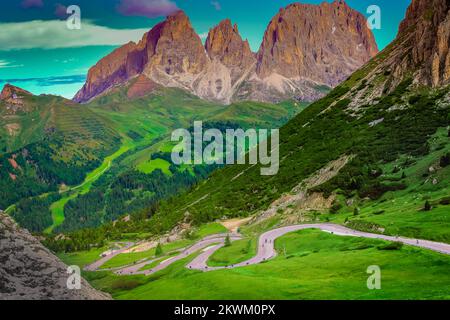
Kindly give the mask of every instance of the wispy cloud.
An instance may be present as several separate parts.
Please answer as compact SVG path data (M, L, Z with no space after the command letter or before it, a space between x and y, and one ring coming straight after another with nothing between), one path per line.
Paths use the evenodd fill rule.
M67 12L67 8L66 6L59 3L58 2L55 6L55 10L54 12L55 16L61 19L66 19L68 16Z
M220 11L222 9L221 5L219 1L214 0L212 1L211 2L211 3L217 11Z
M139 41L148 29L115 29L96 25L91 22L86 20L83 22L81 30L69 30L66 26L66 22L58 20L43 21L39 20L16 23L0 23L0 36L1 50L14 50L40 48L47 49L77 47L107 45L122 45L130 41Z
M206 40L208 36L209 32L202 32L204 33L200 33L199 36L202 40Z
M128 16L142 16L152 18L160 17L169 15L179 10L175 2L168 0L121 0L117 8L119 13Z
M21 4L22 7L27 9L30 8L39 8L44 6L44 4L42 0L23 0Z
M25 65L21 64L13 64L13 62L8 61L4 60L0 60L0 69L5 68L15 68L22 67Z
M50 77L42 78L35 78L13 79L0 79L0 84L9 83L28 83L32 82L38 86L45 87L60 85L64 85L80 83L84 83L86 80L86 75L71 75L69 76Z
M8 83L22 88L26 90L31 92L36 95L45 94L59 95L64 97L70 100L75 94L83 85L86 79L86 75L70 75L68 76L60 76L39 78L7 79L0 79L0 91L4 85Z

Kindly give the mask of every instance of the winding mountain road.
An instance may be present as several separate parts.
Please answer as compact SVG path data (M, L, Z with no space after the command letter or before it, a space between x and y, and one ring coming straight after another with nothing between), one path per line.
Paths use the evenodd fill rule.
M276 256L276 251L274 245L276 239L286 234L300 230L311 229L316 229L336 235L341 236L351 236L364 238L377 239L395 242L400 242L404 244L431 250L437 252L450 255L450 244L435 242L432 241L382 235L353 230L343 226L334 224L307 224L303 225L295 225L283 227L271 230L262 234L259 239L257 253L254 257L246 261L233 265L221 267L208 267L207 262L211 255L224 246L225 240L227 234L218 234L206 237L186 249L182 250L177 256L169 257L154 267L148 270L140 270L146 266L162 258L144 261L115 270L115 273L119 275L131 275L138 274L151 275L166 268L170 265L195 253L203 250L200 254L191 261L186 267L193 270L199 270L205 272L224 269L228 269L253 265L266 261ZM109 255L104 257L85 268L86 271L96 271L107 261L131 247L133 245L128 244L125 248L115 251ZM230 233L230 240L234 241L242 239L242 235L235 233Z
M121 248L116 250L112 250L111 253L105 256L98 260L93 263L86 266L84 268L85 271L98 271L99 268L108 261L115 257L116 256L124 252L130 248L134 246L134 243L128 242Z
M353 230L340 225L330 224L310 224L306 225L296 225L284 227L268 231L260 236L258 246L258 250L256 256L246 261L225 267L207 267L207 261L212 254L224 245L219 245L196 257L192 262L186 266L190 269L194 269L204 271L210 271L240 267L257 264L270 259L276 256L276 251L274 247L274 241L278 238L286 234L300 230L311 229L317 229L337 235L342 236L352 236L366 238L378 239L395 242L400 242L409 245L423 248L446 254L450 254L450 245L448 244L435 242L424 240L411 239L402 237L397 237L375 234Z

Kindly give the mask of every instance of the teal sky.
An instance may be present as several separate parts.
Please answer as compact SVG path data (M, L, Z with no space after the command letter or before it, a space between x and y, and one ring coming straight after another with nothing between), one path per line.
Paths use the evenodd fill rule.
M119 45L131 40L137 40L147 30L163 19L152 14L152 18L136 16L137 12L125 13L120 7L120 1L156 3L156 5L175 5L184 10L190 18L196 31L204 38L210 28L225 18L230 18L233 23L237 23L242 37L248 39L253 51L257 51L268 23L280 8L296 1L282 0L0 0L3 10L0 11L0 86L8 82L37 94L45 93L61 95L70 99L83 84L88 68ZM348 5L366 15L367 7L371 5L377 5L381 8L382 20L382 28L374 32L379 48L382 49L394 39L397 33L399 24L405 15L406 9L412 0L347 0ZM82 30L67 30L59 9L72 4L77 5L81 8ZM301 0L302 3L320 4L324 0Z

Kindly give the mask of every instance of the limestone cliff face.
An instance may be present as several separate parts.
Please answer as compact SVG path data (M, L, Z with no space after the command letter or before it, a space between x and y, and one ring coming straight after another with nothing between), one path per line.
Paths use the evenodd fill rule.
M413 0L407 12L405 20L401 24L397 41L402 41L402 50L399 50L399 54L395 57L394 74L397 78L402 78L406 73L414 72L414 81L420 84L436 86L450 84L450 1L446 0Z
M157 25L144 35L143 39L137 44L131 42L115 51L101 60L94 67L90 69L86 83L73 99L78 102L86 102L119 84L123 84L137 75L143 74L152 79L157 79L162 85L181 87L187 89L195 76L205 68L207 61L207 57L200 38L193 29L188 18L183 12L179 11Z
M248 41L242 39L239 33L237 25L233 26L230 20L226 19L210 30L205 45L205 49L208 56L208 63L206 68L193 84L193 92L197 95L205 99L220 102L226 104L232 102L234 96L241 84L247 80L249 75L253 73L256 67L256 57L251 51Z
M194 75L199 73L204 69L207 62L207 58L201 40L192 27L188 17L181 11L167 18L167 20L154 27L147 35L139 46L145 45L144 54L144 73L150 74L156 70L160 71L170 76L187 74Z
M30 96L33 94L31 93L18 87L8 84L6 84L3 88L0 94L0 100L5 102L9 104L20 105L22 104L22 99L26 96Z
M237 25L232 26L231 21L228 19L222 21L219 25L210 30L205 45L207 53L212 60L217 59L228 68L232 69L233 77L232 75L233 81L245 70L253 66L256 62L256 57L251 51L249 44L247 40L243 41L239 33Z
M293 4L280 11L269 24L260 49L256 55L251 51L249 43L240 36L237 25L232 25L230 20L226 19L210 30L204 47L193 29L187 16L180 11L171 16L148 32L138 44L130 43L108 55L90 70L86 84L73 99L78 102L85 102L119 85L127 84L133 78L142 75L159 85L182 88L202 98L226 104L238 100L277 101L292 98L311 101L320 97L324 92L317 88L325 86L332 87L336 85L376 54L378 50L372 33L367 27L363 15L348 7L343 0L332 3L324 3L319 6L311 5Z
M366 20L363 15L352 9L343 1L336 1L332 3L323 2L320 6L295 3L280 11L271 21L265 33L262 45L258 53L258 66L257 73L260 78L266 78L275 73L286 78L305 78L332 87L338 84L354 71L378 53L378 49L373 35L367 26Z
M431 87L442 87L450 84L450 0L412 0L405 17L400 26L396 39L377 56L371 63L373 67L366 69L366 73L358 85L360 89L349 93L344 97L351 100L349 107L354 112L360 112L363 106L369 106L377 103L381 97L395 90L401 82L412 80L411 89L414 93L414 88L426 86ZM448 98L445 99L441 103L448 103ZM397 105L391 108L402 108Z
M66 283L69 275L67 273L67 266L63 263L29 233L16 225L10 217L0 211L0 300L85 300L89 299L96 300L101 300L112 299L109 295L98 291L94 289L83 279L80 290L68 290Z
M122 83L127 80L130 76L127 71L126 64L129 55L135 48L137 44L131 42L117 49L107 56L99 61L96 65L89 70L86 82L82 89L78 92L74 98L75 102L85 102L114 86Z

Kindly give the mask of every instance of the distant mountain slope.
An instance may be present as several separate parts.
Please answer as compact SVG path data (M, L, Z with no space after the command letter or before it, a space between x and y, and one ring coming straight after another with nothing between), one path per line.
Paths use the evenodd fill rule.
M187 215L195 222L200 223L223 217L247 216L251 214L262 214L269 208L269 216L277 213L277 209L294 211L301 215L295 219L316 219L315 211L338 212L344 206L355 213L354 219L358 219L358 206L367 206L375 201L386 202L390 197L382 198L387 193L404 191L415 196L413 203L417 208L407 210L420 211L427 198L421 196L426 194L437 203L448 186L448 170L446 163L449 142L447 134L450 123L450 95L448 86L450 69L446 62L449 58L448 23L450 19L450 3L445 0L413 0L397 39L387 48L336 88L329 95L313 104L282 128L280 134L280 170L277 175L265 177L260 175L260 166L229 166L215 173L206 181L193 190L162 205L151 221L157 230L170 228ZM397 230L450 242L450 218L448 214L422 216L410 212L407 225L396 224ZM307 181L317 175L322 177L307 190L303 189ZM386 210L397 212L397 205L394 200ZM417 170L416 163L428 164L430 168ZM390 227L400 217L395 215L391 217L391 223L380 230ZM390 171L395 165L399 173L392 177ZM430 72L431 65L439 65L438 72ZM412 177L402 176L402 170L411 172ZM300 196L300 202L286 200ZM435 225L435 234L431 233L430 225ZM279 207L276 203L286 203L286 207ZM440 146L433 146L437 140ZM310 215L302 216L307 211Z
M178 88L165 88L142 75L130 80L126 85L117 87L88 104L83 105L55 96L35 96L17 87L5 86L0 103L0 130L6 134L1 136L0 163L0 209L5 209L18 223L32 232L72 230L87 227L94 227L127 214L134 213L157 203L161 199L182 190L203 178L215 168L191 168L171 166L165 159L170 158L170 134L174 129L191 127L195 120L201 120L208 126L231 127L280 127L304 108L305 104L289 101L278 104L251 102L239 102L228 106L207 101Z
M57 190L62 185L75 185L82 182L86 173L99 165L104 157L112 152L119 146L121 137L108 120L69 100L53 96L34 96L18 88L6 85L3 90L0 102L0 163L2 169L0 173L0 208L5 209L22 198Z
M160 200L182 191L205 178L216 167L194 166L175 166L170 163L170 152L174 145L169 140L172 130L179 128L190 128L195 120L200 120L207 126L222 129L240 127L244 128L255 127L280 127L304 108L304 104L289 101L279 104L274 104L251 102L239 102L227 106L203 100L183 90L158 86L150 94L130 99L128 94L135 89L136 84L145 81L141 79L133 79L129 86L115 88L107 94L94 100L85 107L100 116L111 121L116 129L131 138L135 146L113 163L107 174L97 181L89 192L69 201L65 206L66 220L55 232L65 232L87 227L94 227L116 219L123 215L137 213L149 214L153 209L148 210L149 206L155 208ZM154 137L152 141L147 140L149 136Z
M107 300L112 298L109 295L98 291L94 289L82 278L81 290L69 290L67 287L67 282L69 275L67 272L67 266L62 262L25 230L19 228L12 220L12 219L0 211L0 259L1 263L0 272L0 300Z
M347 5L343 0L317 5L292 4L278 13L269 24L261 47L257 55L251 52L248 42L242 40L237 25L232 25L228 19L211 29L204 46L192 27L188 17L180 11L168 17L145 34L142 40L137 44L130 42L99 61L89 72L86 83L73 99L78 102L87 102L116 86L123 84L137 76L144 75L153 81L167 87L175 87L184 89L202 98L227 104L234 101L249 100L277 102L291 98L312 101L323 95L323 87L333 87L376 54L378 51L373 34L368 28L364 16Z

